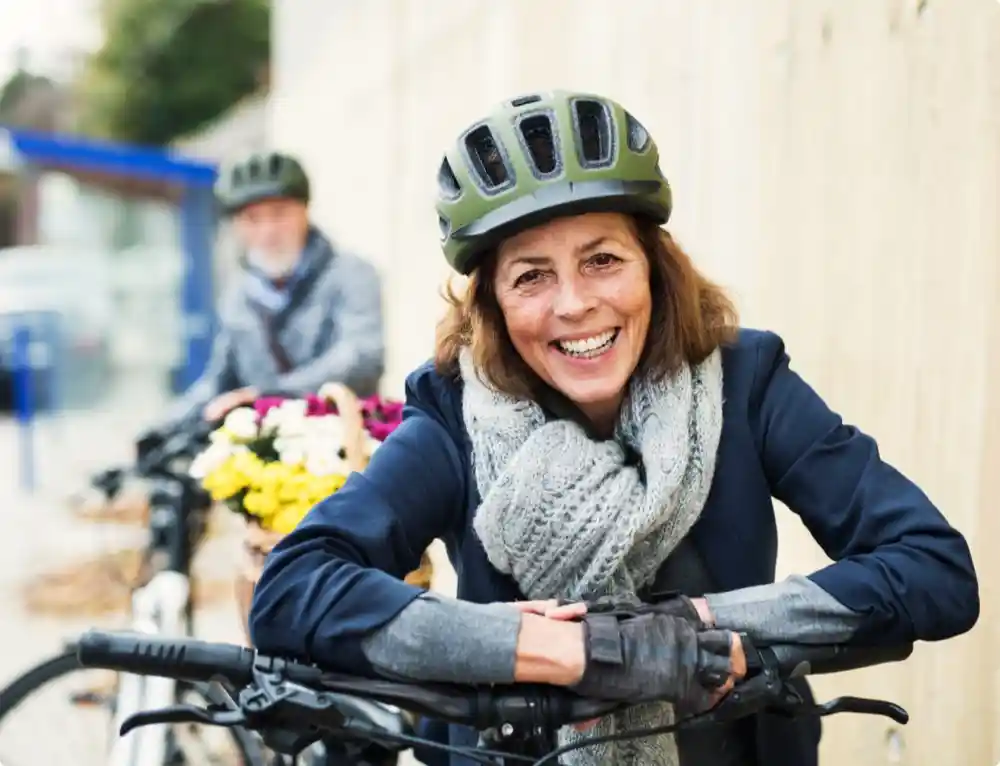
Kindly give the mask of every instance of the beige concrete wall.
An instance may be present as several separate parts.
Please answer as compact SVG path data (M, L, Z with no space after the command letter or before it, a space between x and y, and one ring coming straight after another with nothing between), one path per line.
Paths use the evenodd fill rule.
M971 634L949 643L921 646L908 664L820 680L819 691L887 696L909 706L914 721L896 735L886 721L859 717L828 720L824 742L824 764L963 766L1000 761L1000 666L994 654L998 633L997 495L1000 460L1000 313L1000 4L992 0L707 0L631 0L627 4L593 0L507 0L503 2L372 0L361 3L285 0L276 11L276 63L271 122L275 138L315 167L317 220L376 262L385 276L390 357L386 391L398 392L406 372L429 355L440 302L436 293L447 272L438 249L432 193L442 147L496 100L535 89L562 87L598 90L623 101L657 138L677 200L672 229L709 273L734 290L747 324L775 329L785 337L794 364L844 417L876 435L886 458L915 478L973 542L983 584L984 618ZM782 510L781 571L810 571L826 561L794 515Z

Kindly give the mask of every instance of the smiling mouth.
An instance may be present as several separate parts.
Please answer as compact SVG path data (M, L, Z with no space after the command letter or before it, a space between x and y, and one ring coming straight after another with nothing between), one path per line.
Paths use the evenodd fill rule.
M572 358L587 359L598 357L611 349L619 336L621 328L619 327L587 338L562 341L554 341L550 344L561 353Z

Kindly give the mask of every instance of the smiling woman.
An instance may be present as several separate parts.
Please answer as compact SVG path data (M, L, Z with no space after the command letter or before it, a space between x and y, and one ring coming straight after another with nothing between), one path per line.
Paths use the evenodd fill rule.
M654 140L624 106L599 95L557 92L511 98L458 136L439 167L437 211L444 256L470 282L450 296L434 359L407 378L406 416L364 469L312 512L270 555L257 588L250 619L254 644L266 652L295 654L334 668L426 681L559 684L591 697L629 700L634 706L599 721L592 732L562 731L564 741L662 725L715 704L747 669L740 634L768 642L891 645L946 638L968 630L979 616L978 583L965 541L914 484L881 459L875 440L843 421L791 367L783 342L775 333L739 328L731 301L701 273L665 229L673 203ZM564 756L569 766L816 766L819 732L814 724L763 714L707 729L599 744ZM797 514L834 564L775 583L776 545L774 497ZM427 594L399 581L433 539L444 539L458 575L458 601ZM593 600L660 602L656 616L610 623L589 611ZM474 745L477 732L451 727L451 745ZM554 598L574 602L566 610L546 607Z

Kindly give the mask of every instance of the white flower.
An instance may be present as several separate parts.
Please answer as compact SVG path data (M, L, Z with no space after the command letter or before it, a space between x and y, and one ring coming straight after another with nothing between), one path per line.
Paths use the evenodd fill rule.
M308 409L308 403L302 399L289 399L282 402L277 408L282 414L282 418L299 419L305 419Z
M223 424L223 429L230 434L234 441L248 441L257 437L258 432L256 411L252 408L246 407L239 407L228 413Z
M290 465L299 465L305 461L307 456L304 440L300 437L278 437L274 443L274 447L279 456L279 460L283 463Z
M292 466L302 465L306 459L306 454L304 451L296 449L289 449L280 454L280 462Z
M343 436L343 422L339 415L328 414L327 415L317 416L309 419L310 428L316 433L324 435L332 440L341 441Z
M281 413L277 407L271 407L265 414L261 421L260 428L261 435L270 435L274 433L279 429L281 421Z
M309 428L309 419L305 415L304 406L301 412L294 410L281 411L277 412L275 419L276 433L282 436L296 436L304 434Z
M324 453L315 453L309 454L306 460L305 465L306 470L311 474L315 476L325 476L338 474L346 476L349 472L346 462L340 458L336 451Z
M189 475L199 481L203 480L211 473L219 468L237 450L226 441L214 441L210 446L196 456L189 469Z

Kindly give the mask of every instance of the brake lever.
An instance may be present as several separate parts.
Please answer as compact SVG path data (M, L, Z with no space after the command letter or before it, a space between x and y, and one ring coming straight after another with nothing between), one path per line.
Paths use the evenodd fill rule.
M818 716L826 716L845 712L872 715L878 715L889 718L899 724L906 725L909 720L909 714L903 707L891 702L874 699L848 696L833 699L824 703L820 703L810 708L804 708L800 714L810 714Z
M124 736L135 729L152 724L173 723L195 723L226 727L240 726L246 723L246 719L242 711L213 706L206 709L184 704L172 706L156 710L138 712L127 717L123 722L119 731L120 736Z

